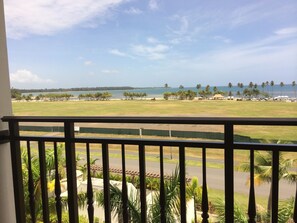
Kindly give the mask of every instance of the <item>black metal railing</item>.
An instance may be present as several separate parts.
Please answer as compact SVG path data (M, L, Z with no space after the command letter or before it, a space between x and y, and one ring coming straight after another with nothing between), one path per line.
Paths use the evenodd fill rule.
M138 147L141 209L141 222L147 222L146 185L146 146L158 146L160 159L160 222L166 222L166 202L164 188L164 162L163 148L168 146L177 147L179 151L180 191L180 222L186 222L186 164L185 147L202 148L202 174L203 178L202 207L202 222L208 222L209 214L207 184L206 180L207 170L206 150L221 148L224 152L225 194L225 222L234 222L234 150L250 150L250 186L248 210L249 222L256 222L256 204L254 184L254 150L261 150L272 151L272 201L271 222L278 222L279 188L279 154L284 151L291 152L297 152L297 144L271 144L234 142L234 126L243 126L247 125L256 126L297 126L297 118L231 118L153 117L31 117L9 116L1 119L9 124L9 138L11 146L15 201L16 205L16 217L18 223L26 222L24 195L24 186L28 187L29 194L30 222L36 222L34 190L31 165L31 143L37 142L39 158L43 222L49 222L49 209L47 185L46 154L46 143L53 143L55 155L55 204L58 223L62 221L62 207L60 177L58 169L57 143L65 143L65 156L66 160L69 222L74 223L79 222L76 170L76 144L81 143L85 145L87 156L87 201L89 222L94 222L94 203L92 182L91 178L90 149L90 144L100 144L102 149L105 222L111 222L111 216L109 174L109 149L111 144L121 145L122 175L122 201L123 205L122 218L123 222L129 222L126 172L125 145L134 145ZM131 123L154 124L171 124L186 125L190 124L205 125L219 125L224 126L224 140L211 142L190 140L139 139L87 137L75 137L75 123ZM44 123L62 123L64 128L64 136L20 136L20 124L25 122ZM28 161L28 185L23 185L21 150L21 142L26 142ZM295 198L294 219L297 223L297 206Z

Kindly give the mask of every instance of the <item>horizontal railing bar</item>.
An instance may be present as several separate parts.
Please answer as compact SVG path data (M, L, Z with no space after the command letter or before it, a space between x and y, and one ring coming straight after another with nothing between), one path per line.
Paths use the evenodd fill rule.
M255 143L234 143L233 146L234 149L243 150L251 150L251 148L255 150L261 150L270 151L274 150L285 151L290 152L288 151L296 152L297 150L297 144L273 144Z
M172 140L147 139L134 139L114 138L74 138L70 139L67 139L74 143L102 143L115 144L136 145L140 145L161 146L159 145L168 146L174 146L179 147L177 146L183 145L187 147L202 147L204 146L208 148L216 148L220 149L224 148L224 143L220 142L200 142ZM29 136L20 136L18 137L14 137L13 140L26 141L24 140L31 141L37 141L58 142L63 142L66 140L64 137L47 137L33 136L35 137Z
M208 149L224 149L226 145L222 142L195 141L183 140L171 140L149 139L140 139L108 138L74 138L69 141L76 143L103 143L116 144L135 145L139 145L141 144L151 146L173 146L177 147L181 145L187 147L196 148L200 148L204 147ZM297 144L273 144L251 143L234 143L232 148L239 150L250 150L252 147L254 150L258 150L269 151L276 150L290 152L296 152L297 148ZM66 139L63 137L55 137L33 136L19 136L17 137L13 137L13 140L26 141L36 141L57 142L65 142Z
M215 124L223 125L227 123L234 125L272 125L297 126L297 118L243 118L221 117L152 117L144 116L140 117L134 116L118 116L120 117L112 116L90 116L86 117L70 116L4 116L1 121L27 122L59 122L64 123L65 121L72 122L104 123L141 123L150 124L148 123L157 124L202 124L217 125Z

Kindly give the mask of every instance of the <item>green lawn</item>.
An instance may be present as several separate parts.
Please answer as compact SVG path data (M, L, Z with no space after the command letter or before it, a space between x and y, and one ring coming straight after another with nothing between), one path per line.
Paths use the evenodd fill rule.
M133 101L120 100L118 101L104 101L52 102L13 102L13 111L14 115L43 116L186 116L209 117L292 117L297 118L297 103L275 102L232 101L163 101L151 101L147 100ZM235 126L235 134L263 140L264 141L278 140L289 141L296 141L296 135L297 129L294 127L285 128L280 127L246 126ZM218 127L217 131L222 131Z
M241 101L157 101L150 101L146 100L138 101L129 101L122 100L118 101L103 101L55 102L13 102L13 109L14 115L44 115L55 116L59 115L76 116L89 116L112 115L116 116L121 115L159 116L192 116L227 117L297 117L297 103L275 102L263 102Z

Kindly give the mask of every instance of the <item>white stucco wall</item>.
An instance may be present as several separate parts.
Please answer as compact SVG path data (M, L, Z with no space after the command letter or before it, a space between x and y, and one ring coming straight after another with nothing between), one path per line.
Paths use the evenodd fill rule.
M5 144L0 144L0 216L1 222L7 222L12 223L16 222L15 217L14 201L11 164L9 144L7 143ZM12 115L12 110L10 94L10 88L8 67L7 50L5 29L4 12L3 4L3 0L0 0L0 118L5 115ZM7 129L7 123L2 123L0 120L0 130L4 130Z

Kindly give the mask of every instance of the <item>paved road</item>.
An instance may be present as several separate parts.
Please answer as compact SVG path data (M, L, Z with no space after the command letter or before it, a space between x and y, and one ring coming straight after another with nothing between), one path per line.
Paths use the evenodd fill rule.
M209 187L213 189L224 190L224 169L214 168L207 168L207 183ZM245 172L234 172L234 184L235 192L246 194L248 194L249 190L248 186L246 185L249 174ZM283 199L288 198L295 195L296 185L287 183L286 181L281 180L279 188L280 194L280 198ZM202 168L195 166L186 166L187 177L198 177L200 183L202 183ZM268 196L270 188L269 184L263 184L256 187L255 190L256 196ZM146 171L148 172L159 173L159 163L157 162L146 160ZM130 159L126 158L126 170L139 170L139 163L137 159ZM119 158L110 157L110 168L117 168L121 169L122 167L121 159ZM168 163L164 162L164 170L165 174L171 175L176 168L176 164L172 163ZM101 157L97 157L93 156L93 158L99 158L96 164L101 165ZM200 161L202 159L193 157L189 157L188 159ZM128 152L125 154L130 154L137 155L137 153L132 152ZM208 160L208 162L216 162L216 160ZM145 156L153 156L155 155L148 154ZM222 160L217 160L217 162L222 162ZM110 152L118 153L114 151L110 151Z

